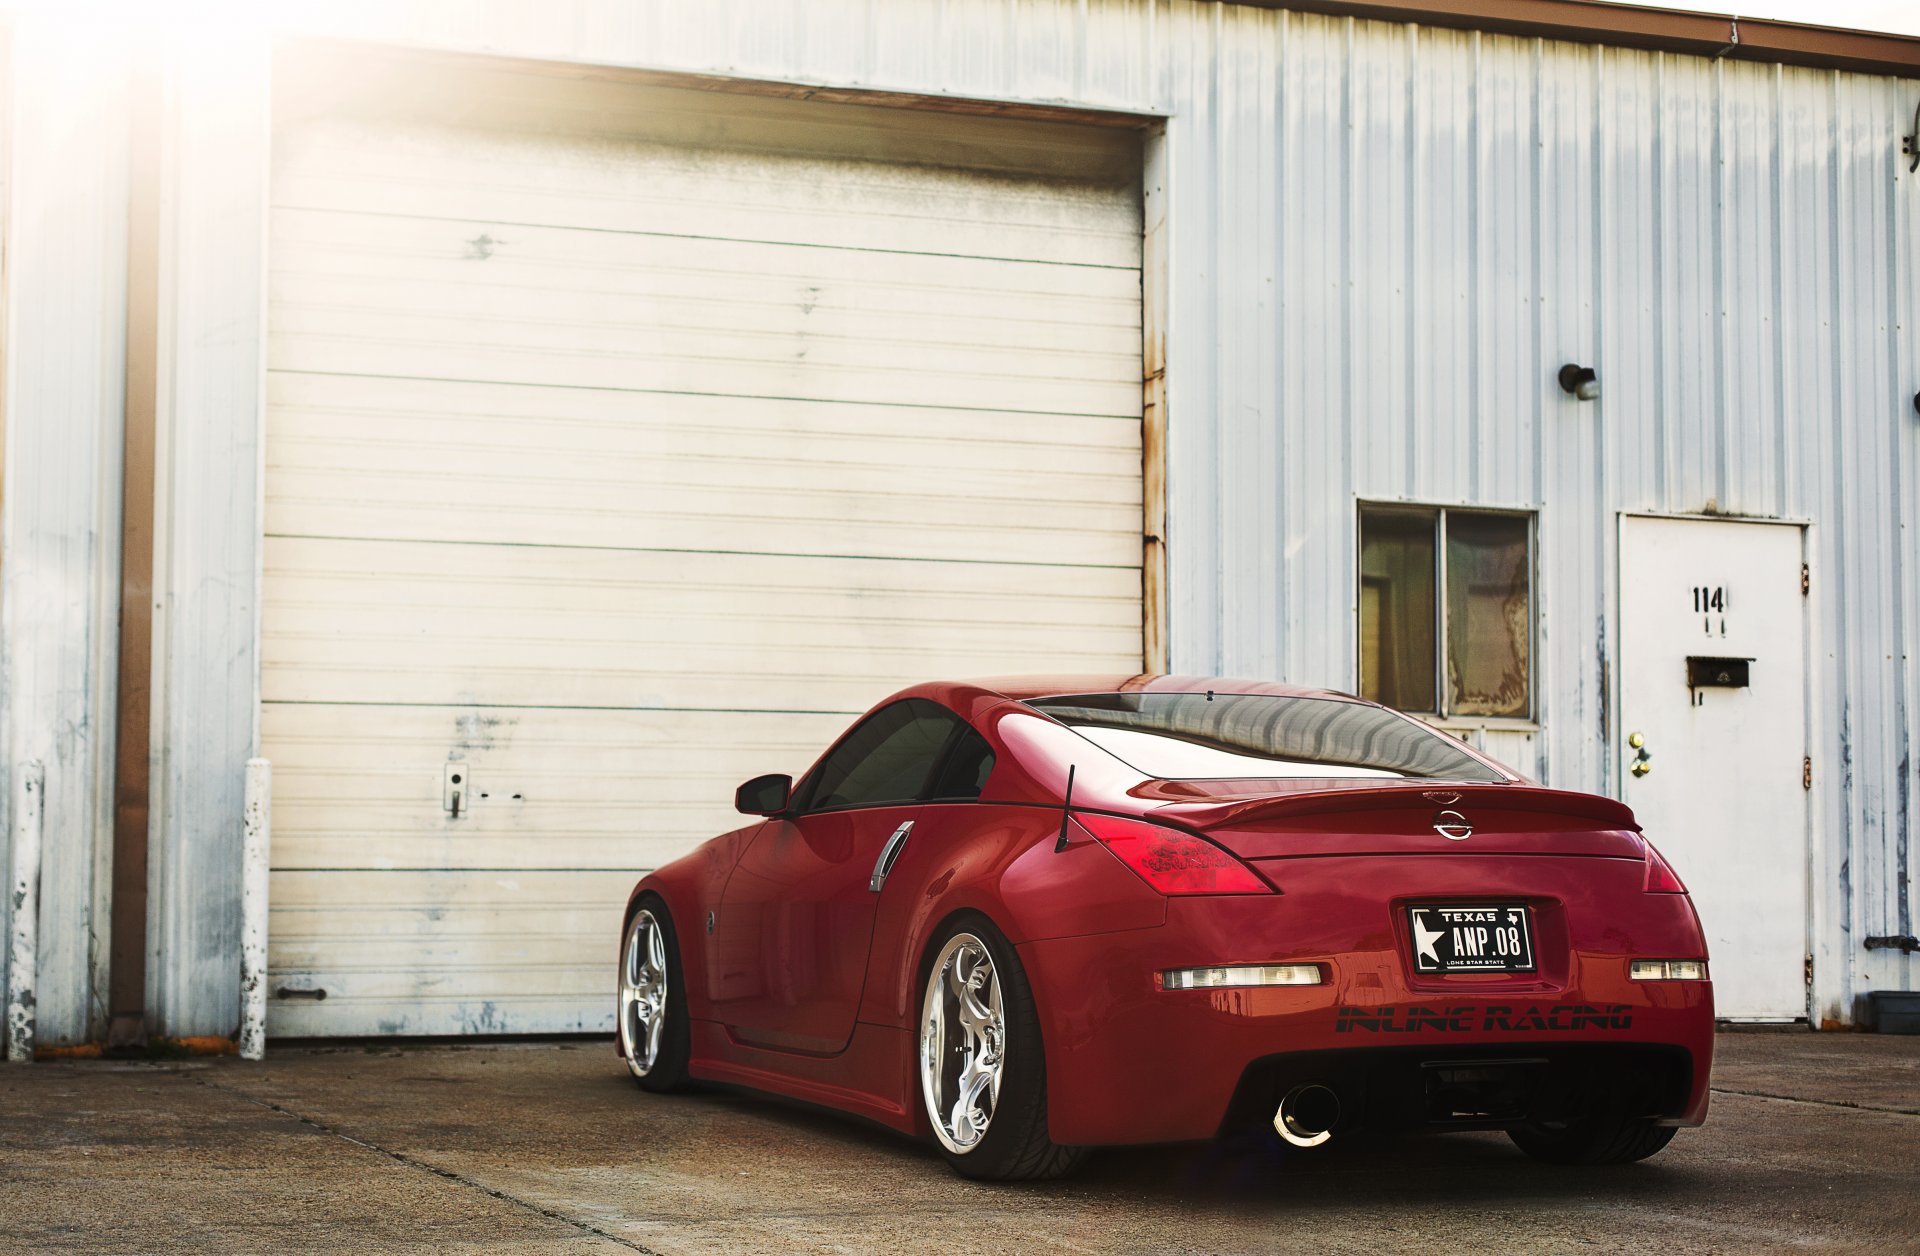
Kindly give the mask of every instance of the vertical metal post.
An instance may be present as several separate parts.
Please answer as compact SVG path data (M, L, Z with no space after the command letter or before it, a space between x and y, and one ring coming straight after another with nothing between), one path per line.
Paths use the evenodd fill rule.
M271 817L271 766L268 760L253 757L246 764L243 820L243 863L241 941L241 1016L239 1051L243 1059L258 1060L264 1057L268 943L268 911Z
M8 890L12 911L8 966L7 1059L18 1062L31 1061L34 1055L37 977L37 920L41 859L44 788L44 770L39 760L27 760L16 766L13 802L12 863Z
M1144 512L1142 525L1143 669L1150 673L1171 671L1168 521L1168 417L1166 367L1170 290L1170 251L1168 142L1163 125L1147 134L1143 159L1142 321L1143 343L1142 474Z

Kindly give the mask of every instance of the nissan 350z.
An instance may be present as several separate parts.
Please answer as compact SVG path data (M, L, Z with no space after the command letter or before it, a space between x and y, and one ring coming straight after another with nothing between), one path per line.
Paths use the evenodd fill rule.
M1364 1130L1499 1129L1540 1160L1597 1165L1644 1159L1705 1118L1714 1028L1704 935L1683 884L1617 800L1543 788L1410 717L1346 695L1215 677L1068 677L919 685L892 696L856 722L803 776L761 775L738 788L735 805L752 820L639 881L627 908L619 958L618 1049L642 1088L665 1092L702 1078L827 1105L932 1141L960 1174L993 1180L1060 1176L1097 1146L1200 1140L1254 1125L1303 1150Z

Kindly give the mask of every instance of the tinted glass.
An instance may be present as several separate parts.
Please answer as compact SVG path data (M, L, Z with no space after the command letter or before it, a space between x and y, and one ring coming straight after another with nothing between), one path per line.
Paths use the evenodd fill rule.
M1260 695L1125 693L1034 699L1029 705L1055 718L1146 776L1164 779L1319 777L1437 778L1464 781L1497 781L1504 778L1464 752L1455 741L1388 710L1338 700Z
M1523 718L1529 714L1530 599L1529 588L1529 519L1519 516L1474 514L1452 510L1447 515L1446 580L1448 714Z
M930 701L912 699L884 707L858 726L827 756L808 785L807 811L907 803L919 799L957 731L965 726L956 715Z
M1436 594L1435 512L1363 509L1361 516L1360 692L1368 699L1403 710L1436 712L1435 670Z
M985 738L968 726L961 733L941 767L938 778L928 796L930 800L947 801L971 801L979 798L996 759Z

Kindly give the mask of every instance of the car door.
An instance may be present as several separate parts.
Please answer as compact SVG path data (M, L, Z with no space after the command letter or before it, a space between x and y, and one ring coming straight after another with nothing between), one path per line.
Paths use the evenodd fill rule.
M851 1035L863 989L875 912L888 861L907 842L948 751L968 728L958 716L930 700L909 699L886 706L853 727L795 790L790 814L772 819L757 833L727 883L714 924L714 956L724 958L713 986L715 1015L743 1042L785 1049L829 1053L843 1049Z

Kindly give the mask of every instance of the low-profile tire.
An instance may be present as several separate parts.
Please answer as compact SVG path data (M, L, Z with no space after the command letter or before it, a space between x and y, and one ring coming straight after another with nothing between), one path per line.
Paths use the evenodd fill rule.
M664 1093L684 1088L688 1080L690 1032L677 936L664 901L652 893L642 896L628 920L621 947L617 1003L617 1029L620 1053L639 1086L651 1092Z
M970 912L948 923L929 947L922 975L919 1030L915 1061L922 1106L944 1158L962 1176L984 1180L1039 1180L1060 1178L1080 1167L1087 1149L1057 1145L1049 1137L1045 1060L1039 1019L1030 985L1013 947L986 917Z
M1567 1165L1596 1165L1623 1164L1646 1159L1666 1147L1676 1133L1675 1127L1658 1125L1644 1119L1627 1119L1610 1116L1596 1116L1577 1122L1556 1126L1534 1123L1510 1129L1510 1138L1529 1156L1548 1163Z

